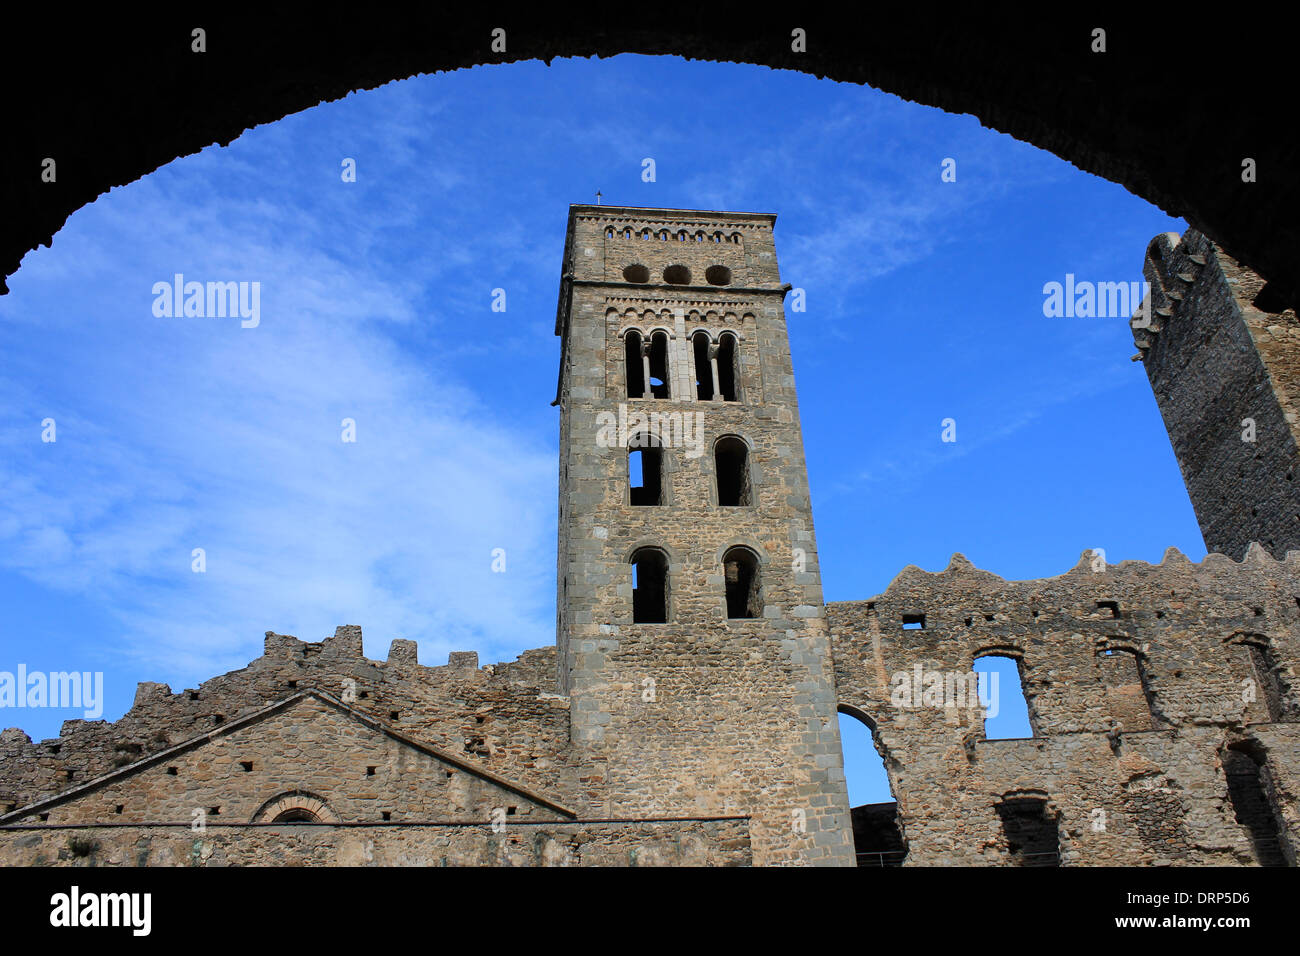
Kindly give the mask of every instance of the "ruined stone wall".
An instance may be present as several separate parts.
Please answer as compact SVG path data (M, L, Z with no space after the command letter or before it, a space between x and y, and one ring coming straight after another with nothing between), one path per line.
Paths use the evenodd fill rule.
M156 758L102 781L91 781L56 803L37 806L15 823L116 823L269 822L285 810L305 808L320 820L351 822L488 820L499 807L502 821L567 819L572 816L493 779L473 773L476 767L440 758L439 754L386 733L381 724L359 721L333 702L299 694L285 703L180 747L161 752Z
M572 206L557 331L564 336L561 382L560 681L570 694L574 754L583 758L581 809L604 816L633 816L651 813L750 814L756 863L851 863L852 849L820 585L797 405L769 215ZM619 415L672 411L702 415L704 444L697 458L679 443L666 448L666 502L655 506L630 505L626 446L599 440L600 412ZM739 401L697 401L687 337L701 327L715 338L728 328L739 336ZM669 333L671 397L664 399L628 398L623 335L628 328ZM660 548L669 558L668 623L633 623L631 556L641 547ZM723 556L732 545L750 548L760 562L762 611L756 619L727 618ZM751 505L717 506L713 443L723 435L736 435L749 446ZM730 264L731 284L712 286L699 274L711 264ZM663 281L664 270L678 264L692 270L685 285ZM669 241L628 239L645 227L672 232ZM739 242L698 241L695 234L719 232L742 235ZM628 265L646 266L647 282L623 280Z
M1254 303L1265 283L1193 229L1180 238L1173 233L1159 235L1148 245L1143 272L1151 290L1147 316L1134 317L1134 335L1202 531L1207 550L1241 559L1251 541L1258 541L1277 558L1300 548L1300 451L1300 326L1294 311L1267 312Z
M747 866L751 861L746 823L743 819L695 820L525 824L509 826L499 834L486 825L296 826L210 826L201 834L186 827L0 828L0 866L251 866L255 865L432 866Z
M141 683L132 708L118 721L65 721L60 738L34 743L22 732L11 728L0 735L0 814L66 789L207 732L301 690L317 687L397 730L539 791L559 795L574 786L565 762L568 742L568 700L555 694L555 649L528 650L515 662L480 668L475 654L453 654L450 665L431 667L418 665L414 641L395 640L385 663L364 658L360 627L343 627L321 643L306 643L287 635L267 634L264 655L242 669L212 678L196 688L173 694L165 684Z
M1061 863L1086 865L1249 864L1259 860L1248 830L1237 822L1222 764L1225 746L1249 746L1262 756L1289 863L1300 843L1300 723L1296 723L1300 643L1300 554L1278 563L1256 546L1241 564L1216 554L1195 565L1172 548L1159 566L1130 561L1108 567L1090 552L1065 576L1012 582L976 569L959 554L941 574L908 567L876 599L828 605L840 708L869 722L886 763L911 864L1003 864L1013 861L998 805L1016 797L1041 799L1057 823ZM956 692L978 658L992 652L1017 660L1034 733L1031 739L986 740L980 703ZM907 695L918 666L936 694ZM1000 705L1006 705L1009 688L1000 687Z

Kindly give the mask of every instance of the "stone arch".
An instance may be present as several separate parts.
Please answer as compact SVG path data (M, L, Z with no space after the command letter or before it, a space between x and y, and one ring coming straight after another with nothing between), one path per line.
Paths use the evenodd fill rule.
M763 617L764 605L761 563L758 551L746 545L732 545L726 549L722 557L726 611L727 620L758 619Z
M801 27L820 39L799 52L770 38L789 35L789 23L757 15L726 31L712 30L706 20L649 21L629 6L606 11L599 38L569 29L563 18L540 18L512 36L508 52L492 51L476 23L451 19L431 8L388 17L369 11L351 21L343 43L328 18L301 18L288 10L226 11L206 15L208 33L223 36L225 55L196 71L189 47L171 40L189 35L190 20L182 9L124 21L51 21L47 30L29 30L23 41L33 58L51 64L58 81L29 86L8 131L17 148L0 157L0 206L11 214L0 248L0 274L11 275L26 251L49 242L71 213L100 195L213 143L227 144L249 128L394 80L486 63L637 52L796 70L837 81L862 84L953 113L972 113L985 125L1053 152L1084 171L1110 179L1190 224L1293 297L1300 260L1300 189L1292 176L1263 176L1264 169L1286 169L1287 140L1250 134L1277 121L1266 98L1241 98L1229 83L1196 88L1197 110L1151 110L1151 96L1169 81L1148 66L1150 49L1178 49L1187 62L1212 62L1225 49L1250 49L1258 88L1285 88L1289 78L1285 31L1266 31L1252 18L1227 18L1212 31L1150 11L1127 15L1123 41L1099 57L1065 13L1016 19L973 10L936 20L923 8L895 10L886 22L853 24L816 12L802 18ZM62 170L79 169L78 176L52 187L30 173L55 146ZM1244 155L1255 159L1262 173L1244 200L1237 176ZM1204 161L1186 164L1168 143L1196 143ZM128 143L111 164L95 161L106 141ZM158 125L178 101L187 104L187 123ZM150 63L148 87L121 63ZM1223 114L1239 116L1239 137L1217 121ZM1115 138L1114 129L1142 128L1146 136Z
M897 764L880 736L877 723L867 712L851 704L838 702L837 713L843 718L850 718L868 731L875 759L865 755L868 777L877 776L887 788L889 799L866 800L850 808L856 857L859 866L900 866L908 854L899 808L895 772L891 770L891 763L897 768ZM840 719L842 753L846 776L863 769L856 749L851 749L845 738L854 734L847 729L852 725Z
M291 790L280 794L265 801L253 815L250 822L255 823L339 823L339 818L322 797L305 790Z

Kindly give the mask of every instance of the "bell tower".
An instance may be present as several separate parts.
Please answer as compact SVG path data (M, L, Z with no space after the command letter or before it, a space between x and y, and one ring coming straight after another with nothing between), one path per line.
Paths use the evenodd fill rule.
M591 205L570 206L556 328L562 343L557 400L561 410L557 631L560 689L570 697L571 734L588 811L608 817L749 816L755 863L854 864L853 843L838 731L835 691L795 389L773 234L775 215Z

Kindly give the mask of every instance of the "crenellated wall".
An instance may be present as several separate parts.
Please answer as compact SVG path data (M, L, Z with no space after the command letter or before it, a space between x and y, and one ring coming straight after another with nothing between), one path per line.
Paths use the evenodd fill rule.
M415 642L394 640L387 661L372 661L363 656L361 628L346 625L320 643L267 632L264 654L246 667L205 681L197 688L174 693L165 684L140 683L132 708L117 722L66 720L59 738L35 743L15 728L0 733L0 813L63 790L214 729L300 691L317 688L395 729L525 785L557 793L572 785L567 775L568 700L554 693L555 648L524 652L516 661L479 668L475 653L453 653L449 665L429 667L417 663Z
M1181 237L1174 233L1160 234L1148 244L1143 267L1150 299L1132 320L1133 333L1201 528L1207 550L1240 559L1254 540L1277 558L1300 547L1300 324L1294 310L1271 312L1260 304L1264 281L1196 231L1190 229Z

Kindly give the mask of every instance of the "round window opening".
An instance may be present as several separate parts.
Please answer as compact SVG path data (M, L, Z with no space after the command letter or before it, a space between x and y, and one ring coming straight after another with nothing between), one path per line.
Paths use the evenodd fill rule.
M670 284L679 284L684 285L690 283L690 272L688 268L682 265L673 265L667 267L664 271L664 281Z
M732 276L730 268L720 265L714 265L707 268L705 274L706 279L710 284L718 286L724 286L730 284Z
M634 264L626 267L623 271L623 276L626 281L634 283L645 283L649 281L649 270L645 265Z

